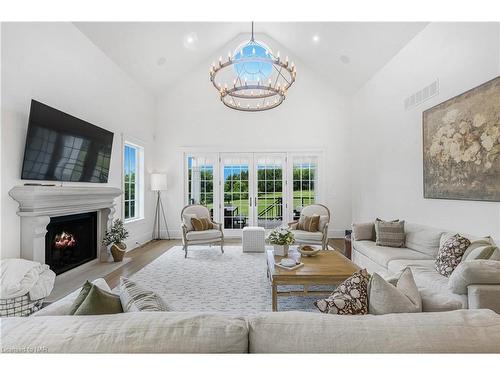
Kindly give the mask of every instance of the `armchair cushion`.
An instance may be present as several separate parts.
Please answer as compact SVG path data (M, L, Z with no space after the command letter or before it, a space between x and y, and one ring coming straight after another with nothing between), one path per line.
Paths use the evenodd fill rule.
M200 218L194 217L196 218L191 218L191 223L195 231L207 231L205 230L213 229L213 225L210 218L206 217L202 217Z
M294 236L297 241L321 241L323 237L323 233L321 232L311 232L300 230L292 230Z
M311 216L301 215L297 226L297 229L302 231L313 232L318 232L319 224L320 220L320 216L316 214L314 214Z
M222 233L220 230L214 229L208 229L210 230L202 231L193 231L189 232L186 234L186 238L188 241L199 240L212 240L220 238L222 238Z
M194 230L194 228L191 221L193 218L197 218L197 215L195 214L190 214L184 213L182 216L182 218L183 222L186 227L188 232Z

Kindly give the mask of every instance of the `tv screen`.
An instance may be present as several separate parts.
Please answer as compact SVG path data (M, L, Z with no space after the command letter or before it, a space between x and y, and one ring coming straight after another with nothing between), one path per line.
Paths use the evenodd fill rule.
M104 183L108 181L109 168L111 156L113 137L113 133L32 99L31 105L21 179L34 180L41 180Z

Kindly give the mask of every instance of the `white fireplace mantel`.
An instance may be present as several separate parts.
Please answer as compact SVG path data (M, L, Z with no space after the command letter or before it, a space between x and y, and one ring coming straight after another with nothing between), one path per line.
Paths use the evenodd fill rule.
M105 231L111 224L115 211L115 198L121 195L122 191L118 188L97 186L16 186L9 191L9 195L19 203L18 214L21 218L21 258L45 263L45 235L51 217L98 211L97 231L98 245L98 258L105 262L109 257L105 247L100 246L100 241Z

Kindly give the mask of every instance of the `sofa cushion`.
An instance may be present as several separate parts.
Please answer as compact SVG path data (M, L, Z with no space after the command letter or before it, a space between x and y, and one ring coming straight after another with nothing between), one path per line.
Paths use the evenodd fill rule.
M466 255L465 252L461 262L467 261L483 259L490 259L490 258L498 249L496 246L488 245L484 246L479 246L475 248Z
M388 269L391 274L397 274L403 271L406 267L421 266L426 267L434 269L435 261L432 259L397 259L395 260L391 260L388 264Z
M210 230L202 231L192 231L187 233L186 236L187 240L207 240L216 239L221 237L221 233L219 230L213 229L208 229Z
M406 242L405 246L411 249L425 254L435 259L439 249L441 236L444 231L437 229L421 225L415 224L407 223L405 227L406 235Z
M354 243L355 249L372 260L376 263L386 268L391 260L398 259L431 259L431 257L425 254L406 248L397 248L381 246L376 246L373 241L357 241Z
M461 261L464 253L471 243L470 240L464 237L459 234L456 234L445 241L440 247L436 260L436 269L440 274L444 276L449 277Z
M354 241L358 241L367 240L375 241L376 239L375 227L373 222L368 222L370 223L353 223L352 226L352 238Z
M360 315L368 313L368 309L367 290L370 277L365 269L353 273L353 275L341 283L328 298L315 301L314 304L322 313L345 315Z
M10 348L44 347L51 353L217 353L248 353L248 330L246 320L222 314L216 314L161 312L130 312L125 314L74 316L53 316L1 319L2 337L0 346L5 349Z
M448 283L451 291L460 294L466 294L468 285L477 284L500 284L500 262L493 260L472 260L460 263L450 277Z
M448 278L440 274L432 267L425 265L418 266L409 266L412 270L416 285L418 286L422 300L422 311L449 311L451 310L467 308L467 296L457 294L452 292L448 285Z
M356 316L344 316L298 312L283 312L265 313L249 317L249 352L254 353L433 353L500 352L500 316L489 310L460 310L451 312L433 313L374 315Z
M78 296L83 288L80 288L62 298L52 303L33 314L30 316L51 316L70 315L72 305L74 301ZM105 280L101 278L99 278L91 282L91 283L106 291L111 292L111 290Z
M422 311L422 303L420 294L416 285L410 268L405 268L398 277L391 280L386 280L376 273L371 276L368 289L369 314L380 315L394 313L414 313Z
M404 221L393 221L389 222L378 219L375 221L376 243L377 246L399 247L404 247L405 241Z
M293 230L292 232L297 240L301 240L308 241L310 240L315 241L321 241L323 237L323 233L321 232L311 232L300 230Z

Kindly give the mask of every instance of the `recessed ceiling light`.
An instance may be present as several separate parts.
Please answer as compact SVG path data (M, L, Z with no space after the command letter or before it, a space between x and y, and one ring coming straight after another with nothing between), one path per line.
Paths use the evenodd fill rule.
M313 34L312 40L314 43L318 43L320 40L320 39L319 35L315 34L314 36Z
M198 37L196 33L195 32L191 32L183 36L183 44L186 49L195 50L197 47L198 41Z
M160 57L157 61L157 65L160 66L161 66L165 65L166 61L166 58L164 57Z
M340 58L339 58L342 63L347 64L350 62L350 58L349 57L345 55L341 55Z

